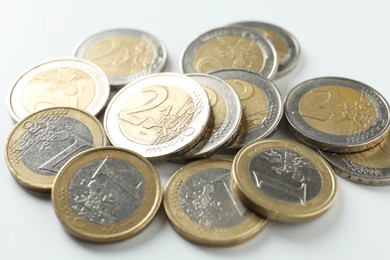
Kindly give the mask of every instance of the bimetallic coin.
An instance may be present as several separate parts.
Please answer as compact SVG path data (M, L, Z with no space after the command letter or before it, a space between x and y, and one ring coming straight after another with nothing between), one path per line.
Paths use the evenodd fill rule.
M149 74L163 71L167 63L167 48L163 43L154 36L146 32L132 29L113 29L96 33L85 40L75 49L74 56L89 60L100 66L107 75L111 86L123 86L137 78Z
M210 112L209 102L206 92L198 83L186 76L173 73L163 73L146 76L130 83L120 90L107 107L104 119L104 125L110 142L115 146L121 146L137 152L150 159L159 160L165 160L186 152L196 144L203 136L207 128Z
M8 94L8 110L14 120L18 121L34 112L47 108L54 107L72 107L82 109L96 116L106 104L108 99L110 89L107 77L99 67L88 61L74 58L64 58L44 62L33 67L23 74L18 79L11 88Z
M36 112L25 118L17 124L8 139L5 149L5 160L10 171L17 181L24 187L39 191L50 192L53 185L54 179L60 169L69 159L85 150L95 147L105 146L107 142L103 127L97 119L85 111L73 108L60 107L46 109Z
M327 77L310 79L296 86L288 95L285 104L285 115L291 129L296 136L304 142L315 147L332 152L355 152L364 150L372 147L379 143L385 137L390 125L389 106L386 100L374 89L360 82L345 78Z
M134 236L145 228L153 219L161 203L162 192L160 179L153 165L141 156L125 149L113 147L103 147L88 150L72 158L61 170L55 180L52 195L53 206L58 217L62 223L72 235L82 239L94 242L112 242L122 240Z
M168 217L174 229L183 237L193 242L209 246L226 246L239 244L251 238L260 232L267 225L267 219L253 213L244 206L231 190L230 185L230 180L232 161L227 159L217 159L215 158L196 161L181 168L169 179L164 195L164 206Z
M321 151L320 152L328 161L331 164L335 167L335 172L342 177L346 179L357 183L369 185L390 185L390 134L387 134L385 139L380 142L377 146L361 152L353 153L344 153L342 154L325 152Z
M203 138L206 142L200 142L200 149L194 149L185 154L180 156L182 158L197 158L206 157L212 154L231 143L237 135L240 128L242 115L242 109L239 97L232 87L226 82L214 76L206 74L188 74L186 75L198 82L206 91L210 104L212 117L213 119L207 130L205 135Z
M278 62L275 49L269 41L259 33L250 29L242 27L225 27L211 30L201 35L197 38L187 47L182 56L181 63L181 68L184 73L191 73L195 72L202 73L208 73L212 71L229 68L247 69L261 74L271 79L277 71Z
M234 69L228 69L212 72L211 74L220 78L228 82L238 94L243 108L243 121L236 140L228 147L234 149L240 148L246 144L255 140L271 136L276 131L283 114L283 108L281 96L279 91L273 82L259 74L244 70Z
M246 146L241 149L236 156L233 162L232 175L233 189L244 203L246 205L254 211L272 220L284 222L301 222L317 217L322 214L333 204L336 193L336 180L332 168L320 155L308 148L295 142L287 140L269 139L257 141Z
M254 21L248 21L246 22L240 22L231 25L236 26L243 26L254 29L259 32L268 39L272 43L276 50L277 55L279 62L278 69L275 78L279 78L289 73L293 69L295 68L298 63L299 58L300 54L300 47L298 42L296 38L290 33L284 29L275 25L267 23Z

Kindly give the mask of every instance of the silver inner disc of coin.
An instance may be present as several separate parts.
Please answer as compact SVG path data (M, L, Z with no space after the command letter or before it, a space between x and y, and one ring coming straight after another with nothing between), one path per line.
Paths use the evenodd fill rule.
M310 161L303 156L291 150L274 149L270 149L257 154L251 161L249 167L250 177L255 186L264 193L274 199L289 203L299 203L304 206L307 202L318 195L322 187L322 179L320 173Z
M230 172L228 169L216 168L202 171L190 177L184 184L180 192L180 204L186 214L195 222L207 227L216 228L227 228L237 225L245 220L252 214L233 193L230 189Z
M128 163L117 159L106 158L104 159L91 162L79 170L72 179L68 191L68 198L72 208L82 219L95 224L113 224L126 219L133 215L140 207L145 198L145 190L144 179L138 170Z
M83 151L93 147L93 138L89 129L81 122L72 118L61 116L49 116L36 123L24 122L27 130L21 137L18 150L22 161L31 171L47 176L55 176L64 164L73 156Z

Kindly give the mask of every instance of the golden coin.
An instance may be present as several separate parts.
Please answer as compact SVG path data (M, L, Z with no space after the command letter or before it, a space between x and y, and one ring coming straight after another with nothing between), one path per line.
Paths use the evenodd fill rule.
M103 147L88 150L74 157L64 166L56 177L52 193L52 201L56 214L62 223L72 235L82 239L94 242L112 242L122 240L134 236L145 228L153 219L161 203L162 195L160 178L152 164L140 155L125 149L113 147Z
M103 127L97 119L85 111L73 108L58 107L46 109L36 112L25 118L16 125L9 137L5 149L5 160L11 173L19 183L23 186L34 190L50 192L56 175L62 166L72 157L85 150L95 147L105 146L107 141Z
M146 32L132 29L111 29L94 34L82 42L77 48L74 55L77 57L89 60L101 67L108 76L111 86L122 86L137 78L147 74L156 73L161 71L165 68L167 61L167 49L163 43L154 36Z
M240 22L231 25L236 26L243 26L251 28L259 32L268 39L272 43L275 48L279 62L278 70L275 76L277 78L284 76L292 70L297 66L300 54L300 47L298 42L296 38L290 33L284 29L276 25L262 22L252 21L246 22Z
M186 49L183 54L181 64L181 68L184 73L190 73L194 72L201 73L208 73L217 70L230 68L245 69L261 74L265 77L271 78L276 74L278 63L277 55L274 46L265 38L260 33L245 27L223 27L214 29L204 33L195 39Z
M7 100L9 112L15 121L18 121L32 113L46 108L57 107L72 107L82 109L96 116L106 104L109 96L109 85L107 77L103 71L96 65L88 61L74 58L64 58L51 60L36 65L20 76L10 89Z
M164 206L168 217L174 229L183 237L193 242L209 246L226 246L239 244L251 238L260 232L267 225L267 219L256 215L246 208L230 189L230 180L232 160L212 158L196 161L185 166L178 170L169 180L165 190L164 199Z
M285 106L285 115L290 126L295 135L304 142L315 147L328 151L344 153L362 151L374 146L384 139L390 125L389 106L387 102L382 95L372 88L360 82L345 78L327 77L308 80L295 87L289 94L286 99Z
M284 222L303 222L317 217L325 212L334 203L336 192L336 180L331 166L319 155L310 149L293 141L273 139L265 139L250 144L242 148L234 158L232 171L233 189L248 207L258 213L272 220Z

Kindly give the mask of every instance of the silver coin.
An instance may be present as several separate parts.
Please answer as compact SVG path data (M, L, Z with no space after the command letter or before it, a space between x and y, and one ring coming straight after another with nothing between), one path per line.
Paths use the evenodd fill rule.
M374 89L360 82L345 78L327 77L310 79L296 86L288 95L285 104L285 115L292 131L299 139L309 145L325 150L335 152L355 152L364 150L374 146L380 142L384 137L390 126L389 106L386 100Z
M35 112L46 108L55 107L73 107L85 110L93 115L97 115L106 104L108 99L110 90L108 80L104 72L97 66L89 61L73 58L63 58L46 61L34 66L20 76L12 86L8 94L7 103L9 112L14 120L18 121L27 116Z
M291 33L280 27L272 24L262 22L254 21L247 21L233 24L231 26L243 26L251 28L259 32L268 39L275 47L279 62L278 69L275 78L279 78L287 74L296 67L298 63L300 54L300 47L299 43L295 37Z
M319 151L328 161L331 164L335 167L335 172L342 177L346 179L357 183L369 185L390 185L390 134L387 134L386 138L376 146L365 151L354 153L344 153L342 154Z
M167 49L165 45L153 35L143 31L131 29L113 29L100 32L93 35L84 40L74 51L74 56L92 61L103 69L107 75L111 86L123 86L137 78L145 75L163 71L167 63Z
M185 73L208 73L215 70L230 68L238 68L247 69L261 74L271 79L277 71L278 62L275 49L269 41L259 33L250 29L242 27L224 27L214 29L204 33L191 42L184 52L181 59L181 70Z
M147 158L157 160L165 160L186 152L196 144L203 136L207 128L210 114L210 107L206 92L197 82L184 75L172 73L162 73L146 76L130 83L120 90L117 95L113 97L107 108L104 119L104 125L110 142L115 146L121 146L137 152Z
M209 99L211 110L213 120L206 132L204 137L205 141L200 143L201 147L180 156L182 158L197 158L206 157L216 152L217 150L227 146L235 138L238 133L239 128L241 124L242 113L242 109L239 97L232 87L225 81L212 75L204 74L188 74L186 75L198 82L205 89Z
M236 140L228 147L234 149L240 148L249 142L271 136L276 131L283 114L283 107L280 92L274 83L268 79L256 73L250 71L235 69L228 69L212 72L211 74L220 78L228 82L238 94L243 108L243 114L242 125Z

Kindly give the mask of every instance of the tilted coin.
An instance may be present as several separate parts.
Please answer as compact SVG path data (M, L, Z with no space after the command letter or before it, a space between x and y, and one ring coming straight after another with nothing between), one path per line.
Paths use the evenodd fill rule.
M160 178L152 164L140 155L125 149L113 147L103 147L88 150L74 157L64 166L56 177L52 193L52 200L55 211L59 219L69 232L76 237L93 242L112 242L122 240L134 236L145 228L153 219L161 203L162 193Z
M240 148L246 144L255 140L271 136L276 131L283 114L283 108L281 96L279 91L273 82L259 74L244 70L234 69L228 69L212 72L211 74L220 78L228 82L238 94L243 108L243 121L236 140L228 147L235 149Z
M103 127L97 119L85 111L73 108L61 107L46 109L36 112L25 118L17 124L8 138L5 149L5 160L10 171L17 181L23 186L34 190L50 192L53 185L54 179L60 169L69 159L85 150L95 147L105 146L107 141Z
M135 79L145 75L163 71L167 63L167 49L165 45L153 35L143 31L131 29L113 29L96 33L85 40L75 49L74 56L89 60L100 66L107 75L111 86L122 86L130 82Z
M290 33L284 29L278 26L271 24L262 22L254 21L249 21L245 22L241 22L233 24L231 25L235 26L243 26L251 28L259 32L268 39L269 39L275 48L279 62L278 69L275 78L279 78L285 75L295 68L298 63L299 58L300 54L300 47L298 42L296 38Z
M110 89L107 77L103 71L97 66L89 61L73 58L65 58L61 59L55 59L41 63L33 67L19 77L18 79L10 89L7 100L9 112L15 121L18 121L32 113L46 108L55 107L73 107L85 110L93 115L97 115L106 104L108 99Z
M325 150L335 152L355 152L364 150L374 146L384 139L386 133L390 127L389 105L382 95L374 89L362 83L350 79L333 77L325 77L308 80L302 83L291 90L286 99L285 106L285 115L291 129L296 136L304 142L315 147Z
M239 97L232 87L225 81L212 75L204 74L188 74L186 75L198 82L206 91L210 104L212 117L213 119L207 130L205 135L203 138L206 142L200 142L200 149L197 149L193 152L192 150L185 154L180 156L182 159L183 157L190 158L195 158L206 157L214 153L219 149L227 146L236 136L240 128L242 115L242 109Z
M216 70L231 68L247 69L261 74L271 79L277 71L278 62L275 49L269 41L259 33L253 30L242 27L224 27L214 29L203 34L196 38L185 50L182 56L181 63L181 68L184 73L207 73Z
M265 139L249 144L241 149L236 156L233 162L232 175L233 189L248 207L260 214L272 220L284 222L302 222L317 217L322 214L333 204L336 193L336 180L332 168L320 155L308 148L295 142L287 140L269 139Z
M385 139L381 141L378 145L365 151L353 153L342 153L344 154L325 152L321 151L320 153L335 167L335 172L342 177L346 179L357 183L371 185L390 185L390 134L387 134Z
M121 89L113 98L107 107L104 119L104 125L110 142L115 146L121 146L137 152L150 159L159 160L165 160L186 152L196 144L203 136L207 128L210 112L208 97L204 89L195 81L184 75L172 73L163 73L146 76L130 83Z
M164 206L168 217L174 229L185 238L193 242L209 246L222 246L235 245L243 242L251 238L260 232L264 228L268 220L253 213L244 206L231 190L230 185L230 180L232 161L227 159L220 159L215 158L196 161L181 168L169 179L164 195Z

